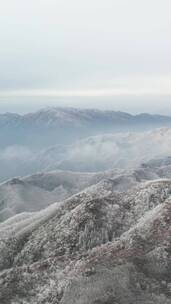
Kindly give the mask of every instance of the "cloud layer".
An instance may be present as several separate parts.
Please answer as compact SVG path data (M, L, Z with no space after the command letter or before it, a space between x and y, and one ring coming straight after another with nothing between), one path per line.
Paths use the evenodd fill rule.
M7 0L1 5L0 18L0 34L1 38L0 61L1 70L0 79L0 96L22 95L27 96L95 96L104 96L156 94L164 95L171 94L170 84L171 76L171 62L170 58L171 48L171 21L170 16L171 4L169 0L155 0L139 2L135 0L97 0L84 2L76 0L71 1L65 0L51 0L35 1L31 0L25 4L22 0Z

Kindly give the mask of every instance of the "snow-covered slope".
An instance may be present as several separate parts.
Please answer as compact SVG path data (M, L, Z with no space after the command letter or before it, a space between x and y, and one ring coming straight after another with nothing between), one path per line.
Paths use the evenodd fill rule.
M3 221L12 216L24 212L38 211L46 207L55 201L59 202L75 194L92 185L95 185L99 182L106 179L110 179L114 181L116 191L124 191L128 189L133 185L142 181L149 180L153 180L159 178L171 178L171 165L169 165L170 158L166 158L162 160L159 159L152 161L134 169L115 169L107 171L95 173L91 173L64 171L61 170L39 173L21 178L14 178L5 182L0 185L0 222Z
M52 171L45 173L39 173L21 178L14 178L5 182L0 185L0 222L3 221L12 216L19 213L24 212L38 211L46 207L55 201L59 202L66 198L67 198L96 183L102 180L107 177L115 177L120 175L124 170L119 170L115 169L117 170L97 173L84 173L65 171L57 170L59 171Z
M158 180L140 183L122 192L115 191L115 180L108 179L97 184L59 204L53 204L45 210L36 213L20 216L8 220L0 225L0 303L5 304L20 303L33 304L94 304L101 303L112 304L116 303L123 304L135 304L140 303L157 304L171 304L171 274L170 270L171 248L170 230L171 220L171 180Z
M54 202L57 198L55 193L46 190L30 184L17 178L15 178L5 183L0 185L0 222L12 216L21 212L28 211L26 212L40 210L45 207Z
M25 115L9 114L0 115L0 140L1 144L0 155L0 181L10 176L16 176L0 184L0 304L143 304L171 304L171 159L171 131L169 127L138 133L139 130L171 125L171 118L144 114L134 116L120 112L55 108L42 110L38 112ZM126 133L115 133L122 130ZM136 133L128 132L136 129Z
M26 212L34 211L38 211L56 201L60 201L80 191L86 187L90 185L96 181L96 177L92 174L77 173L57 171L52 171L52 172L36 174L22 178L14 178L4 183L0 184L0 222L12 216L21 212L28 211Z

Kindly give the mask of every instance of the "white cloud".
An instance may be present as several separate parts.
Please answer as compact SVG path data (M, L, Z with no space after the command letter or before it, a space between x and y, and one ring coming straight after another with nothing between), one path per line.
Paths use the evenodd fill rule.
M108 82L109 86L105 88L91 89L87 88L75 90L65 89L67 90L47 89L38 89L22 90L24 89L18 90L0 90L0 97L19 96L25 96L32 97L37 96L52 97L78 97L85 96L89 97L94 96L110 96L127 95L125 96L132 95L161 95L159 96L166 95L171 95L171 75L163 75L161 76L155 76L151 77L147 76L142 77L142 76L123 78L121 77L115 80L111 80ZM113 82L113 88L111 87Z
M0 98L6 101L21 97L49 97L76 97L149 96L166 96L171 95L171 62L170 58L171 50L171 20L170 16L171 6L170 0L146 0L142 1L132 0L89 0L85 1L75 0L31 0L26 2L22 0L7 0L1 3L0 18L0 35L1 39L0 58ZM129 103L129 97L126 102Z

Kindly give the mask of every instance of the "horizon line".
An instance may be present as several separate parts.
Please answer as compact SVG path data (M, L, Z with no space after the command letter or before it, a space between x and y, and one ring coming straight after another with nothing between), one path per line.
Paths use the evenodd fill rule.
M123 96L171 96L171 90L167 90L155 89L152 90L148 89L147 90L143 89L109 89L103 88L105 89L90 89L84 90L86 89L72 90L67 90L45 89L30 89L4 90L0 90L0 97L102 97Z

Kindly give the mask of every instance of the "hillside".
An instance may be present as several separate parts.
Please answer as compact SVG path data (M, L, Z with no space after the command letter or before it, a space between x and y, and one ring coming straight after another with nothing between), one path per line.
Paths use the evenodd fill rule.
M76 304L115 303L126 304L148 303L171 304L171 278L170 267L171 249L170 228L171 184L170 180L158 180L140 183L123 192L115 192L115 181L105 180L59 204L55 204L40 212L30 215L17 216L8 220L0 225L1 252L0 261L0 300L1 304L18 303L34 303L41 304L45 303Z
M107 179L112 180L115 184L115 191L124 191L133 185L142 181L153 180L159 178L171 178L171 159L169 156L168 158L153 160L143 164L134 169L116 169L94 173L77 172L57 170L39 173L21 178L14 178L0 184L0 222L1 222L17 214L24 212L29 212L38 211L57 201L60 202L69 197L81 191L90 186L94 185L103 180Z
M24 212L38 211L57 201L59 202L64 199L80 191L103 178L101 177L106 175L102 173L97 176L95 174L81 173L77 173L58 171L53 171L45 173L40 173L22 178L14 178L5 182L0 185L0 222L14 215L19 213Z

